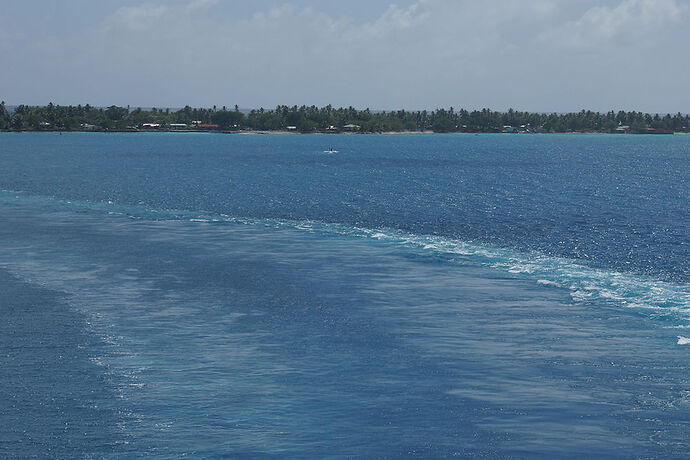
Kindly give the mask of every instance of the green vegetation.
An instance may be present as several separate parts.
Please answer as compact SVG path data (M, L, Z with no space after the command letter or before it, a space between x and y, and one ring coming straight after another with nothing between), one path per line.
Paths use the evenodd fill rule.
M233 109L221 108L192 108L188 106L178 110L152 108L148 110L120 107L96 108L89 105L61 106L50 104L46 106L17 106L10 115L3 102L0 106L0 130L89 130L112 131L157 130L210 130L229 131L248 130L271 131L285 130L299 132L361 132L366 133L416 131L453 132L591 132L610 133L614 132L653 133L688 132L690 116L679 113L662 115L620 111L603 113L588 111L560 114L533 113L516 111L499 112L486 109L473 111L448 109L439 109L432 111L388 111L376 112L366 109L303 106L279 106L272 110L258 109L245 114L236 105Z
M0 130L4 130L8 128L10 124L10 117L8 112L5 106L5 102L3 100L0 104Z

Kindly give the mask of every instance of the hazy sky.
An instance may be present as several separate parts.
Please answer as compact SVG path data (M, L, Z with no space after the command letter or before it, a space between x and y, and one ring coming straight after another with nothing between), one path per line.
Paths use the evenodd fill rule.
M77 104L176 107L185 105L210 106L273 107L278 104L350 105L378 109L431 109L443 106L541 111L633 109L651 112L690 112L690 0L398 0L394 4L386 0L0 0L0 98L11 104Z

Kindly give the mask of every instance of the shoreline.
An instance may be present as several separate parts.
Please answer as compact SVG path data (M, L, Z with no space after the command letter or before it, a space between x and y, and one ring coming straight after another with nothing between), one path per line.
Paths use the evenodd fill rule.
M452 132L436 132L431 130L419 131L394 131L372 132L327 132L321 131L305 132L282 130L235 130L231 131L215 130L157 130L153 129L147 130L140 129L134 130L51 130L44 129L31 130L0 130L0 134L5 133L57 133L61 134L78 133L127 133L131 134L156 133L184 134L188 133L205 134L250 135L385 135L422 135L445 134L488 135L614 135L618 136L635 135L649 135L653 136L666 135L690 135L690 132L636 132L616 133L596 131L568 132L486 132L482 131Z

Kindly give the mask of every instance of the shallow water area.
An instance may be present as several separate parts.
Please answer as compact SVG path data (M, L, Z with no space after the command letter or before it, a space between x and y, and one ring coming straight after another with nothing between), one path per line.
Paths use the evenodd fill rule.
M421 181L430 158L422 156L386 171L390 180L378 184L360 183L362 213L329 215L325 210L339 210L329 187L342 191L343 210L352 189L326 181L384 161L367 153L376 147L390 163L401 140L342 140L354 143L339 148L367 164L358 166L335 155L324 158L317 137L288 136L286 140L232 140L226 136L199 136L197 156L184 155L187 171L158 162L181 160L166 136L73 138L77 149L106 144L103 151L59 159L41 147L48 137L39 137L32 153L62 168L63 174L32 185L25 158L0 174L0 281L11 288L0 294L4 326L5 373L0 452L5 457L36 455L115 457L370 458L479 456L495 458L596 457L684 457L690 419L689 348L680 342L687 333L687 291L682 268L673 272L663 266L627 271L604 262L615 255L599 256L597 264L516 244L512 248L447 233L441 222L433 233L411 231L431 224L423 213L401 218L408 208L392 199L391 183L425 185L419 199L436 206L445 186ZM300 164L312 190L282 195L288 185L276 171L254 170L252 154L295 178ZM167 170L146 189L137 189L138 162ZM245 199L234 188L234 167L244 171ZM93 176L78 177L77 168L103 177L98 190ZM123 166L109 176L102 170L117 159ZM74 432L57 430L55 421L80 428ZM176 181L181 179L193 185L185 193ZM686 240L679 238L675 255L680 256ZM461 219L445 207L446 220ZM303 199L314 203L315 208L302 208ZM203 154L228 148L226 155ZM237 213L256 204L255 213ZM288 150L272 157L271 148ZM380 193L365 193L368 187L378 187ZM281 211L262 216L269 208Z

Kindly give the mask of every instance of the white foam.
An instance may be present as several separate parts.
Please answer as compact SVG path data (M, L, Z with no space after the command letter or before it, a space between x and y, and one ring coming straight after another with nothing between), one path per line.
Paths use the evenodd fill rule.
M536 283L543 285L560 287L561 286L559 283L549 280L540 279L536 281L538 282Z
M399 230L384 228L364 228L310 220L258 219L234 217L223 214L205 212L147 208L143 206L105 205L101 203L59 200L51 197L36 196L14 191L0 191L0 200L18 197L31 203L42 203L55 207L58 203L69 209L88 209L98 212L115 211L132 218L163 220L185 220L195 222L205 222L209 221L274 228L282 228L321 234L385 241L388 245L395 245L414 251L431 254L464 256L455 263L471 263L515 274L530 279L541 285L553 286L568 289L573 300L577 302L599 301L615 304L621 307L653 310L655 317L671 318L676 325L684 325L690 323L690 284L670 283L643 276L588 267L574 260L547 256L533 252L521 252L510 249L477 244L439 236L411 234Z
M685 337L681 336L678 336L678 340L677 344L680 345L690 345L690 338Z
M570 295L573 299L577 301L582 301L590 299L593 297L593 293L581 290L573 290Z

